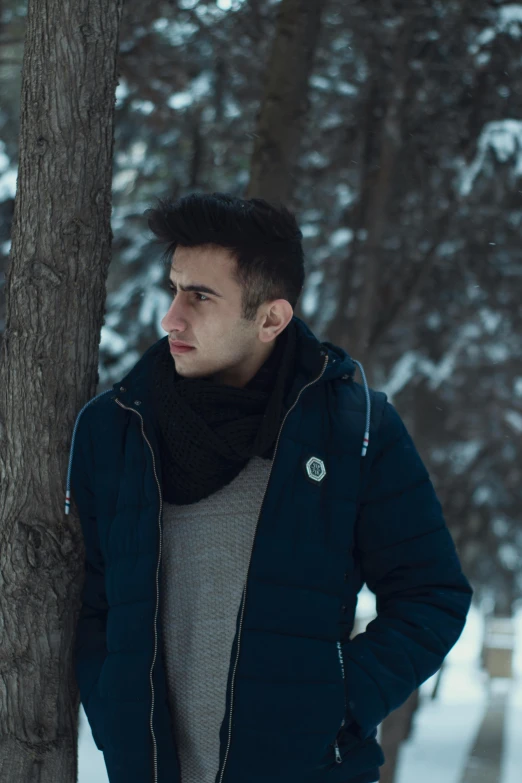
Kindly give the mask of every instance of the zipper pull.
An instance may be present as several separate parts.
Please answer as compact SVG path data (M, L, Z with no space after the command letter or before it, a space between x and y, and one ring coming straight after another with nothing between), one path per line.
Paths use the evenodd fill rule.
M342 759L339 748L337 737L334 742L334 748L336 760L337 763L342 763ZM345 723L345 719L343 719L339 730L340 732Z

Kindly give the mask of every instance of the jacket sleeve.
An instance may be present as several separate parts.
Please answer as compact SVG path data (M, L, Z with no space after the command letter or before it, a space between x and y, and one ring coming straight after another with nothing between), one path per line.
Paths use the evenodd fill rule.
M453 541L446 525L441 507L428 473L405 426L393 405L386 401L376 441L378 449L361 489L356 525L354 557L364 581L376 596L377 616L366 629L343 646L349 717L357 723L357 732L364 738L374 734L377 726L388 714L404 703L411 693L439 669L444 659L461 634L471 602L472 590L462 571Z
M108 605L105 590L105 579L104 564L98 537L96 510L92 478L93 470L92 453L88 421L88 408L78 420L71 472L71 493L79 514L85 546L85 571L80 612L76 630L74 650L74 667L82 704L90 724L94 740L99 750L103 749L98 732L97 721L94 709L90 704L107 652L106 643L106 625Z

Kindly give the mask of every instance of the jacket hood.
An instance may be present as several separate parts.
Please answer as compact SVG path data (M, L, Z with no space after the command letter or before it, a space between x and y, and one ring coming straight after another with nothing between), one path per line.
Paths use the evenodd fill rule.
M371 411L371 403L368 385L362 364L355 360L342 348L328 341L320 341L303 320L294 315L292 319L296 326L297 333L295 377L289 397L293 400L300 389L315 379L320 383L328 382L334 379L341 378L345 380L352 379L358 366L362 376L366 399L366 424L361 456L365 456L368 449ZM78 413L73 431L68 468L66 492L65 513L69 514L70 502L70 479L76 431L81 416L85 409L100 397L108 393L117 394L120 400L127 406L144 405L144 410L152 410L152 405L147 405L151 399L151 367L157 353L163 350L168 338L167 334L148 348L142 356L124 377L113 384L111 388L91 398ZM328 360L325 367L326 356Z

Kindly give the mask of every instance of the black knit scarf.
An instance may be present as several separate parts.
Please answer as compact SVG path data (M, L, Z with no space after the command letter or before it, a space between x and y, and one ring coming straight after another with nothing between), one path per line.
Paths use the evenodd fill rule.
M190 504L207 497L233 480L253 456L272 459L277 435L285 412L284 401L295 371L296 326L292 320L276 340L276 344L269 358L244 388L214 383L209 378L184 378L176 372L168 342L156 358L153 381L154 402L160 431L159 438L163 496L166 501L180 505Z

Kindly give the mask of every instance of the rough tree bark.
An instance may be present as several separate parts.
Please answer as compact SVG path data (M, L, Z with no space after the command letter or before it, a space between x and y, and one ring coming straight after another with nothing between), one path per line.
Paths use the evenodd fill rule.
M79 696L71 662L83 577L84 545L78 518L64 515L65 480L73 425L78 410L96 391L99 340L105 305L105 285L111 254L111 192L116 71L122 0L79 0L65 4L59 0L29 0L22 74L19 171L12 234L12 247L6 282L6 329L0 345L0 604L0 780L15 783L71 783L77 779L77 737Z
M318 42L325 5L324 0L282 0L278 15L274 42L268 67L265 89L257 119L256 136L251 162L250 179L245 198L260 197L272 201L281 201L291 208L294 189L296 184L295 169L299 156L300 142L308 105L308 86Z

